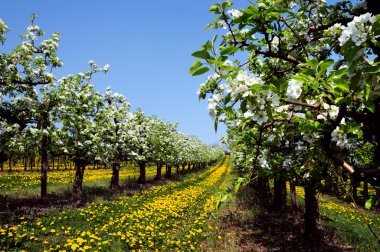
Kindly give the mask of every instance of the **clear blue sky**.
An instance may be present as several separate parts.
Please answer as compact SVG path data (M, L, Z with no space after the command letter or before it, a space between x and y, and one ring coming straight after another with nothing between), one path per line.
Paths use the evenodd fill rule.
M8 32L6 46L0 47L0 51L8 51L22 41L17 35L24 33L29 21L30 13L36 13L39 17L36 23L49 35L56 30L62 34L58 53L64 64L63 70L59 72L58 77L70 73L75 73L88 70L87 61L93 60L100 65L111 64L111 69L106 75L98 74L94 81L97 90L103 92L108 85L112 86L113 91L121 93L128 99L132 106L132 110L142 108L146 114L153 114L172 122L179 122L179 131L197 136L207 144L215 143L225 131L222 126L215 135L212 120L208 114L206 101L199 102L196 94L199 84L203 82L205 77L191 77L187 72L194 59L190 54L199 49L200 45L213 36L213 32L203 28L215 17L208 13L208 9L215 0L159 1L148 0L144 1L108 1L92 0L68 1L0 0L0 18L4 20L12 31Z
M0 47L0 51L8 51L21 41L18 35L24 33L29 21L30 13L36 13L39 17L36 24L43 28L47 36L56 31L61 33L59 56L63 61L64 65L58 76L85 71L88 69L87 62L93 60L100 65L111 64L111 69L106 75L98 74L94 81L97 90L103 92L108 85L112 86L113 91L121 93L128 99L132 106L132 110L142 108L146 114L156 115L163 119L180 123L179 130L197 136L207 144L216 143L225 132L225 128L221 125L216 135L213 128L213 120L208 116L207 101L199 102L196 93L200 83L204 82L205 76L197 77L190 77L187 72L194 59L190 54L199 49L200 45L213 37L214 31L203 29L215 17L208 12L209 7L218 0L161 0L131 1L119 0L115 1L85 0L46 1L38 0L0 0L0 18L6 22L11 31L5 46ZM236 7L242 7L248 5L248 1L238 0Z

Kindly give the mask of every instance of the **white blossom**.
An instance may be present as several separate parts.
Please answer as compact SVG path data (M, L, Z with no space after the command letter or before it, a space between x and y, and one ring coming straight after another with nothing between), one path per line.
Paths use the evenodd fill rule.
M292 79L288 82L287 95L287 97L295 99L299 98L302 92L302 83L296 80Z
M236 19L242 16L243 14L240 10L232 9L228 10L227 13L231 15L233 19Z

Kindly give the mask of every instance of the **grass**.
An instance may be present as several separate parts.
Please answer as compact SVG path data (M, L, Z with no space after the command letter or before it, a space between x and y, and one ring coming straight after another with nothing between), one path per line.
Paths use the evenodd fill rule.
M52 250L57 251L102 251L106 250L121 251L155 250L160 251L183 251L200 250L200 242L207 237L213 228L206 224L210 214L215 208L215 191L223 180L227 170L226 159L223 165L219 165L199 173L186 175L184 180L150 188L132 196L124 196L114 201L94 203L88 206L73 210L51 212L38 219L20 219L21 223L17 225L7 225L0 228L0 242L3 246L0 250L13 251L25 250L30 251Z
M9 174L6 173L0 174L0 195L17 198L28 198L37 197L40 192L40 172L17 172ZM68 190L70 190L75 176L75 171L71 170L67 171L58 171L48 172L48 192L50 193L59 194ZM84 174L84 180L83 187L89 187L97 186L104 187L108 187L109 185L112 174L112 169L102 169L98 170L86 170ZM127 167L120 170L120 183L125 185L128 181L136 179L139 175L139 169L136 167ZM156 174L156 169L153 165L146 168L147 178L152 179Z
M380 214L373 211L370 211L342 201L336 198L323 194L319 194L319 205L322 223L324 227L333 232L341 239L343 243L353 246L356 251L380 251L380 245L376 239L371 233L367 225L367 222L369 224L377 236L380 236ZM296 187L297 195L299 198L300 207L304 207L304 192L302 187Z

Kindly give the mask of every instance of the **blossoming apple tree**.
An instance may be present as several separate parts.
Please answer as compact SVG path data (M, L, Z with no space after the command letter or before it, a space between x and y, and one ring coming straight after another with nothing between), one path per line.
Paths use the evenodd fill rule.
M375 166L359 169L349 161L350 154L356 148L368 143L379 146L379 79L380 67L377 60L380 55L380 18L376 8L369 8L375 1L369 1L354 7L347 1L338 2L332 7L322 0L310 1L271 1L257 0L243 9L232 9L233 2L227 1L211 6L210 11L217 16L208 28L225 30L218 40L218 36L202 45L202 49L192 54L199 59L190 67L190 74L199 75L212 70L213 72L201 86L198 91L200 98L205 99L209 93L208 106L210 114L215 120L215 126L220 122L227 124L229 133L227 141L232 148L235 164L246 178L251 179L255 178L255 186L264 194L268 189L268 178L275 180L273 206L281 209L286 200L285 181L296 179L305 187L305 236L309 242L317 242L319 217L318 204L316 196L320 182L329 172L330 167L341 167L355 179L360 179L364 176L375 186L379 186L379 162L380 153L378 148L374 153Z

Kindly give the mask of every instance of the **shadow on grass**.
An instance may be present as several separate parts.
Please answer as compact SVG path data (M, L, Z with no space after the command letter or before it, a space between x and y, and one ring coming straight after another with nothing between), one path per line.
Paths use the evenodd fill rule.
M321 230L323 237L322 241L315 247L308 246L303 237L304 227L303 217L301 213L293 214L289 211L282 213L275 213L265 208L259 207L252 197L246 195L254 194L248 189L249 190L239 197L239 206L235 213L231 214L224 211L221 217L222 220L220 230L223 230L223 234L228 234L224 239L234 241L233 251L324 251L355 251L353 248L342 245L340 239L336 236L334 231Z

